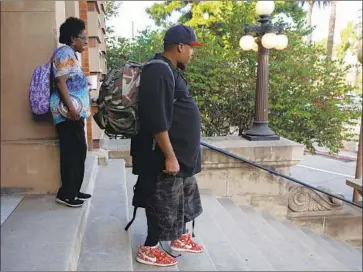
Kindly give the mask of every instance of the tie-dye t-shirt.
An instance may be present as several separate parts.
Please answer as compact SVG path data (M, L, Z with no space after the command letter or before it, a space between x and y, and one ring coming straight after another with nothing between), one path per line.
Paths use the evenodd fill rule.
M61 76L68 75L68 79L66 83L68 88L69 93L79 98L82 102L82 110L80 114L81 118L86 118L90 116L90 108L89 99L88 84L86 76L82 70L78 60L74 51L70 46L64 46L56 52L52 63L53 67L53 73L56 78ZM58 105L60 102L59 92L55 91L51 96L50 103L50 107L53 117L54 123L57 124L66 120L66 118L61 115L58 110Z

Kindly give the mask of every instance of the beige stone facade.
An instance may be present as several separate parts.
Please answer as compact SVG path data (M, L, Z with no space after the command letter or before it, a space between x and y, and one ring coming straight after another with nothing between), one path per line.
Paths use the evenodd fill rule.
M92 28L91 33L99 38L97 46L99 54L99 67L95 66L88 53L82 55L82 64L86 74L95 73L99 76L105 73L105 56L104 33L101 26L104 21L102 2L94 1L27 1L6 1L0 3L1 7L1 186L2 190L10 190L19 189L34 193L54 193L60 184L59 155L57 137L54 126L49 123L38 123L33 121L30 111L28 96L28 88L33 71L37 66L46 62L58 44L58 33L60 25L70 16L81 17L82 7L88 8L88 2L96 4L100 12L99 19L96 23L99 33ZM92 147L92 121L90 117L87 123L88 146ZM88 26L93 25L93 18L87 21ZM92 65L92 69L88 70Z
M88 74L97 78L97 88L91 91L91 98L95 100L98 96L98 90L101 84L100 80L104 77L107 72L106 61L106 39L105 8L104 1L82 1L80 4L80 18L86 22L89 39L88 51L84 55L84 69ZM98 146L99 142L103 138L103 133L92 119L89 119L87 125L93 129L88 131L88 139L90 143L92 140L92 146L89 145L91 150L93 146ZM93 114L97 108L94 104L92 110Z

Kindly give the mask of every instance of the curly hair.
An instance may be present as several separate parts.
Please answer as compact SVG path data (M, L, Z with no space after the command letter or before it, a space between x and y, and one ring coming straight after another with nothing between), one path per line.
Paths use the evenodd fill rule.
M80 19L72 17L69 17L60 27L60 31L59 42L63 44L70 45L71 43L72 37L74 38L78 37L81 32L86 29L85 22Z

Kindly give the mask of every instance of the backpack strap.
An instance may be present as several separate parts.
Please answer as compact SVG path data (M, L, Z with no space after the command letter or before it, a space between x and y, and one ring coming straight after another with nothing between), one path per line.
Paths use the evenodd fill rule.
M60 49L65 48L63 47L67 47L64 45L62 46L61 46L55 49L50 59L50 62L54 61L53 60L53 59Z
M172 76L174 84L173 88L175 91L175 78L174 73L171 68L167 62L161 59L153 59L151 60L150 60L145 63L144 63L143 67L147 66L151 64L157 64L155 63L166 65ZM177 99L174 99L174 103L176 100Z
M126 231L128 231L129 227L131 226L134 221L136 217L137 208L139 208L135 206L134 208L132 220L126 225L125 230Z
M65 45L60 47L59 47L55 49L49 61L50 65L50 88L51 94L56 91L55 77L53 73L53 61L55 56L60 50L61 49L65 47Z
M192 237L195 237L195 219L193 219L192 224Z

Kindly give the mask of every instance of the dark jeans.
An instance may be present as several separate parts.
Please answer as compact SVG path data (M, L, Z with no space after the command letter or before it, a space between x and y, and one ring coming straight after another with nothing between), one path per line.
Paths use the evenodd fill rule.
M85 167L85 161L87 153L87 148L84 125L85 127L84 119L76 121L67 120L56 125L57 132L59 137L60 153L60 162L61 178L62 184L56 197L74 199L79 192L83 182Z

